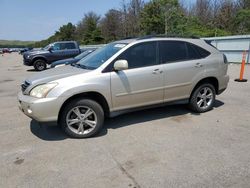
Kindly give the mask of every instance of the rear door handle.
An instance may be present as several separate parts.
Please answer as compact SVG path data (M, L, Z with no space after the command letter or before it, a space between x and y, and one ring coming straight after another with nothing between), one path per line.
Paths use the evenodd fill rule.
M200 63L196 63L195 66L197 68L203 67L204 66Z
M155 74L159 74L163 73L163 71L159 69L156 69L151 73Z

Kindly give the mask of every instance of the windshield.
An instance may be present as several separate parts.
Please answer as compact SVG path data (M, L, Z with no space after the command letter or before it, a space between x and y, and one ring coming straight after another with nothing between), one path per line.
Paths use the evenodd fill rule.
M82 53L75 57L75 59L78 59L79 60L85 57L89 54L93 52L95 50L87 50L83 52Z
M50 47L50 45L45 46L47 47L41 48L44 50L48 50Z
M97 50L86 57L79 61L79 65L83 68L90 69L95 69L99 67L116 53L126 46L128 44L122 43L111 43Z

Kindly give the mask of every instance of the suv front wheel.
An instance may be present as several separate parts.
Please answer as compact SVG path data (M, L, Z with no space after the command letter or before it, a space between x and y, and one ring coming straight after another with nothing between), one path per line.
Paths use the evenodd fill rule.
M101 130L104 120L104 113L102 107L96 102L92 100L88 99L82 99L78 100L75 100L70 103L64 108L60 117L59 118L59 122L61 125L65 133L72 137L79 138L85 138L90 137L94 135L99 131Z
M195 89L190 98L189 105L190 108L194 111L200 113L206 112L212 109L214 105L215 101L215 98L216 94L215 89L213 85L209 83L205 83L207 84L202 84Z
M46 62L43 60L41 59L39 59L34 62L34 67L36 71L42 71L46 69Z

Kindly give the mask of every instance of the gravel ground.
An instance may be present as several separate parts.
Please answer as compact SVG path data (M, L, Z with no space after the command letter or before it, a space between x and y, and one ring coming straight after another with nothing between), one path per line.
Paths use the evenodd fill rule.
M222 95L217 97L216 107L212 111L202 114L193 114L182 105L151 109L132 113L106 120L104 129L97 137L89 139L70 139L56 126L40 126L19 111L16 97L22 81L28 76L35 73L32 67L26 67L22 65L22 57L17 54L6 54L0 57L0 117L0 187L96 187L211 187L250 187L250 82L244 83L237 83L232 80L238 77L240 65L229 65L230 82L229 87ZM245 77L250 80L250 66L246 66Z

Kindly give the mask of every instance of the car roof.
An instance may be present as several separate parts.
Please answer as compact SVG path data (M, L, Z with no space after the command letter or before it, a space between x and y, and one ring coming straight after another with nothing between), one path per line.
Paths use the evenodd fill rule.
M117 41L114 42L117 43L124 43L129 44L133 42L140 41L149 41L166 40L172 40L189 41L202 40L196 37L172 37L156 36L145 36L143 37L133 38L125 39Z
M76 43L76 41L58 41L53 43L66 43L71 42L72 43Z

